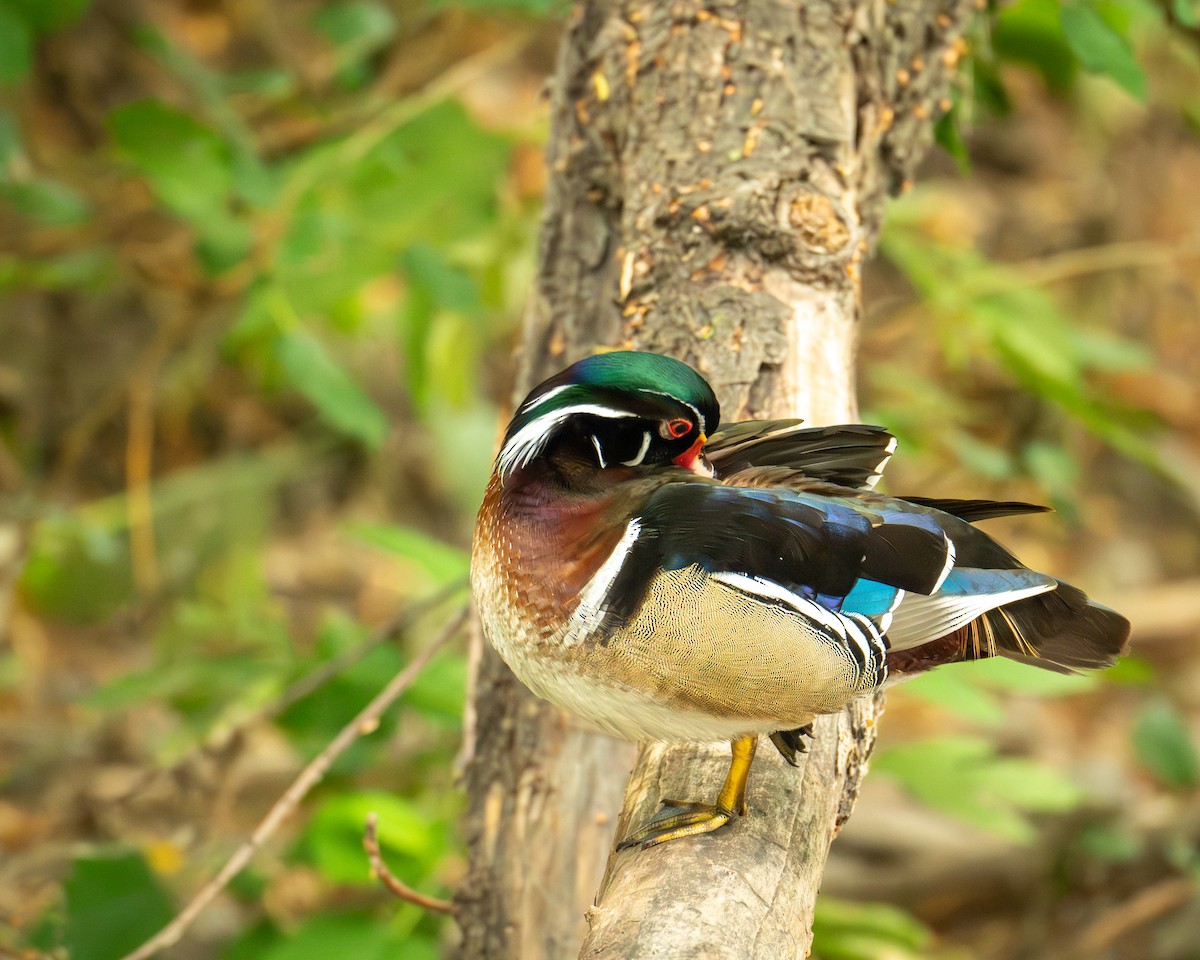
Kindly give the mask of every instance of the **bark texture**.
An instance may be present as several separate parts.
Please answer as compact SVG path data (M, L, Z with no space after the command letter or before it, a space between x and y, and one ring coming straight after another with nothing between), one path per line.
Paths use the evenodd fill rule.
M597 0L577 6L567 27L557 70L540 272L527 320L518 397L537 381L599 346L651 349L685 359L710 379L722 403L723 420L797 414L819 424L854 417L854 333L859 311L859 266L877 234L886 198L906 184L927 146L972 7L970 0L828 0L803 3L798 0ZM469 873L457 896L465 957L555 958L581 957L802 957L809 943L812 909L829 843L849 814L873 737L876 704L864 701L819 722L811 751L795 771L763 745L750 778L750 815L712 836L612 856L603 870L631 748L585 731L525 691L488 648L477 657L473 748L467 765ZM650 816L662 797L712 800L728 765L728 745L642 747L627 790L618 835ZM601 893L583 916L603 869Z

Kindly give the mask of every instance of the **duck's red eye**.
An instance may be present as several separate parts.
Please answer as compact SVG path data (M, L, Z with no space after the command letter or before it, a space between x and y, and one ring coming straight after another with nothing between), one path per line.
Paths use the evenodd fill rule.
M666 421L664 424L665 435L671 438L676 439L686 436L692 429L692 422L685 418L677 418Z

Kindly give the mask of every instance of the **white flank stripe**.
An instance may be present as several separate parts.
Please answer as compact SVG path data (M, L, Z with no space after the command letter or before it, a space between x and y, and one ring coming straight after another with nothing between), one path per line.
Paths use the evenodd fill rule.
M845 638L847 633L844 619L818 602L792 592L776 582L757 577L729 572L719 572L711 575L712 579L742 591L785 603L810 619L820 624L838 636Z
M855 643L861 652L864 666L870 664L874 658L873 654L872 643L867 634L862 620L858 615L846 614L841 617L846 627L847 639Z
M629 522L622 536L610 554L580 591L578 604L563 636L563 642L568 645L580 642L587 637L599 623L605 606L604 602L611 586L641 532L641 526L638 518L632 518Z

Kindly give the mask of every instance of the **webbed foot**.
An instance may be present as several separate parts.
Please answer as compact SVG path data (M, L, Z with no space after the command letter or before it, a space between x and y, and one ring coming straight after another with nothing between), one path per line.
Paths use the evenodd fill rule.
M688 801L664 800L662 809L642 827L618 843L616 847L618 851L640 846L644 849L671 840L712 832L730 822L736 816L733 811L723 809L716 804Z
M647 848L667 841L714 831L727 824L737 815L744 815L747 811L745 796L748 775L757 744L757 736L745 736L732 740L732 760L725 782L715 803L673 800L664 800L662 809L643 826L626 837L617 844L616 849L620 851L636 846Z

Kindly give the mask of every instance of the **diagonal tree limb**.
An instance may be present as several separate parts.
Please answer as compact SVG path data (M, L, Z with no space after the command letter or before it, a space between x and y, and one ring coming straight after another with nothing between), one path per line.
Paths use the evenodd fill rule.
M375 730L382 715L415 680L434 655L460 631L467 620L468 608L464 606L451 619L435 639L417 655L407 667L396 675L305 767L270 809L248 839L237 848L221 869L164 928L121 960L144 960L177 943L196 918L247 864L288 815L292 813L306 794L320 781L331 766L358 738Z

